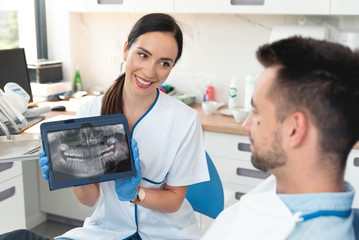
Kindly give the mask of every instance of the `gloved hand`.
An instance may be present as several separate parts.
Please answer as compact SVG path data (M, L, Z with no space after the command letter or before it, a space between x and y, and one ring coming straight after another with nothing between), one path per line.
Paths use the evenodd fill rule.
M129 201L136 197L138 193L137 185L139 184L142 178L142 175L141 168L137 143L134 139L132 139L131 144L134 160L135 163L136 175L133 177L115 180L115 190L117 194L119 200L124 201Z
M46 155L44 151L43 150L39 152L38 155L40 157L39 164L41 166L41 170L43 175L41 176L46 180L50 179L49 178L49 164L48 166L49 159Z

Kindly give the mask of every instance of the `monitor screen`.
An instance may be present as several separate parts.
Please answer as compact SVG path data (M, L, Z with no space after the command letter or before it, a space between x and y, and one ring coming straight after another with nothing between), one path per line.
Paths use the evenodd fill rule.
M30 84L30 80L25 56L25 52L23 48L17 48L13 49L0 50L0 87L3 91L5 85L9 82L14 82L18 84L29 94L30 98L30 102L33 102L31 89Z

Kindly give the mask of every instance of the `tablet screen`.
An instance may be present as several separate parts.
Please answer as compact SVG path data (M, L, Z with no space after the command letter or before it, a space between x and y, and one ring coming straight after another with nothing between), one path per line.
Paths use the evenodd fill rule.
M77 129L65 130L52 132L48 132L48 138L49 150L53 173L55 181L59 182L71 180L79 178L95 178L106 174L127 171L131 170L131 166L129 148L127 141L125 129L123 124L114 124L116 125L96 126L90 126Z
M40 124L43 147L46 154L49 158L49 186L51 190L67 187L83 185L135 176L136 172L130 145L130 134L127 121L123 114L114 114L103 116L71 119L60 121L47 122Z

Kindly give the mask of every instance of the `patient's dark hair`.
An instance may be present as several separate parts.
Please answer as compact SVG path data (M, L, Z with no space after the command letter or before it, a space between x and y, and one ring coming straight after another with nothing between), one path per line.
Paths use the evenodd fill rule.
M182 54L183 44L183 37L182 32L180 28L177 24L175 20L169 15L161 13L152 13L144 16L137 21L131 31L128 37L127 43L127 49L129 49L136 40L140 36L146 33L153 32L167 32L172 34L175 39L177 43L178 50L175 62L176 64ZM105 115L123 112L122 105L122 90L125 78L125 73L124 73L118 77L110 87L105 94L102 101L101 115Z
M278 120L282 122L287 116L297 111L304 112L313 122L319 131L319 151L327 156L332 156L341 159L340 165L341 169L345 169L346 159L350 150L359 138L359 53L339 44L309 38L295 37L291 37L286 39L267 44L260 47L257 52L257 58L265 67L280 66L274 83L268 92L268 96L276 105L276 113Z

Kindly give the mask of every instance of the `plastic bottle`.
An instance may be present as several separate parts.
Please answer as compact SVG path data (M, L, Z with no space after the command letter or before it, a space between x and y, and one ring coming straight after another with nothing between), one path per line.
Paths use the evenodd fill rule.
M240 81L237 77L233 77L230 84L229 95L228 108L232 109L235 108L239 107L239 93Z
M251 105L251 100L254 92L256 80L256 75L247 75L246 77L245 88L245 92L244 107L246 110L250 110L252 108Z
M77 65L76 68L75 66L76 71L75 75L74 80L73 92L75 93L79 91L82 91L82 80L80 75L79 68Z
M204 101L215 101L215 89L210 82L208 82L206 87L204 97Z

